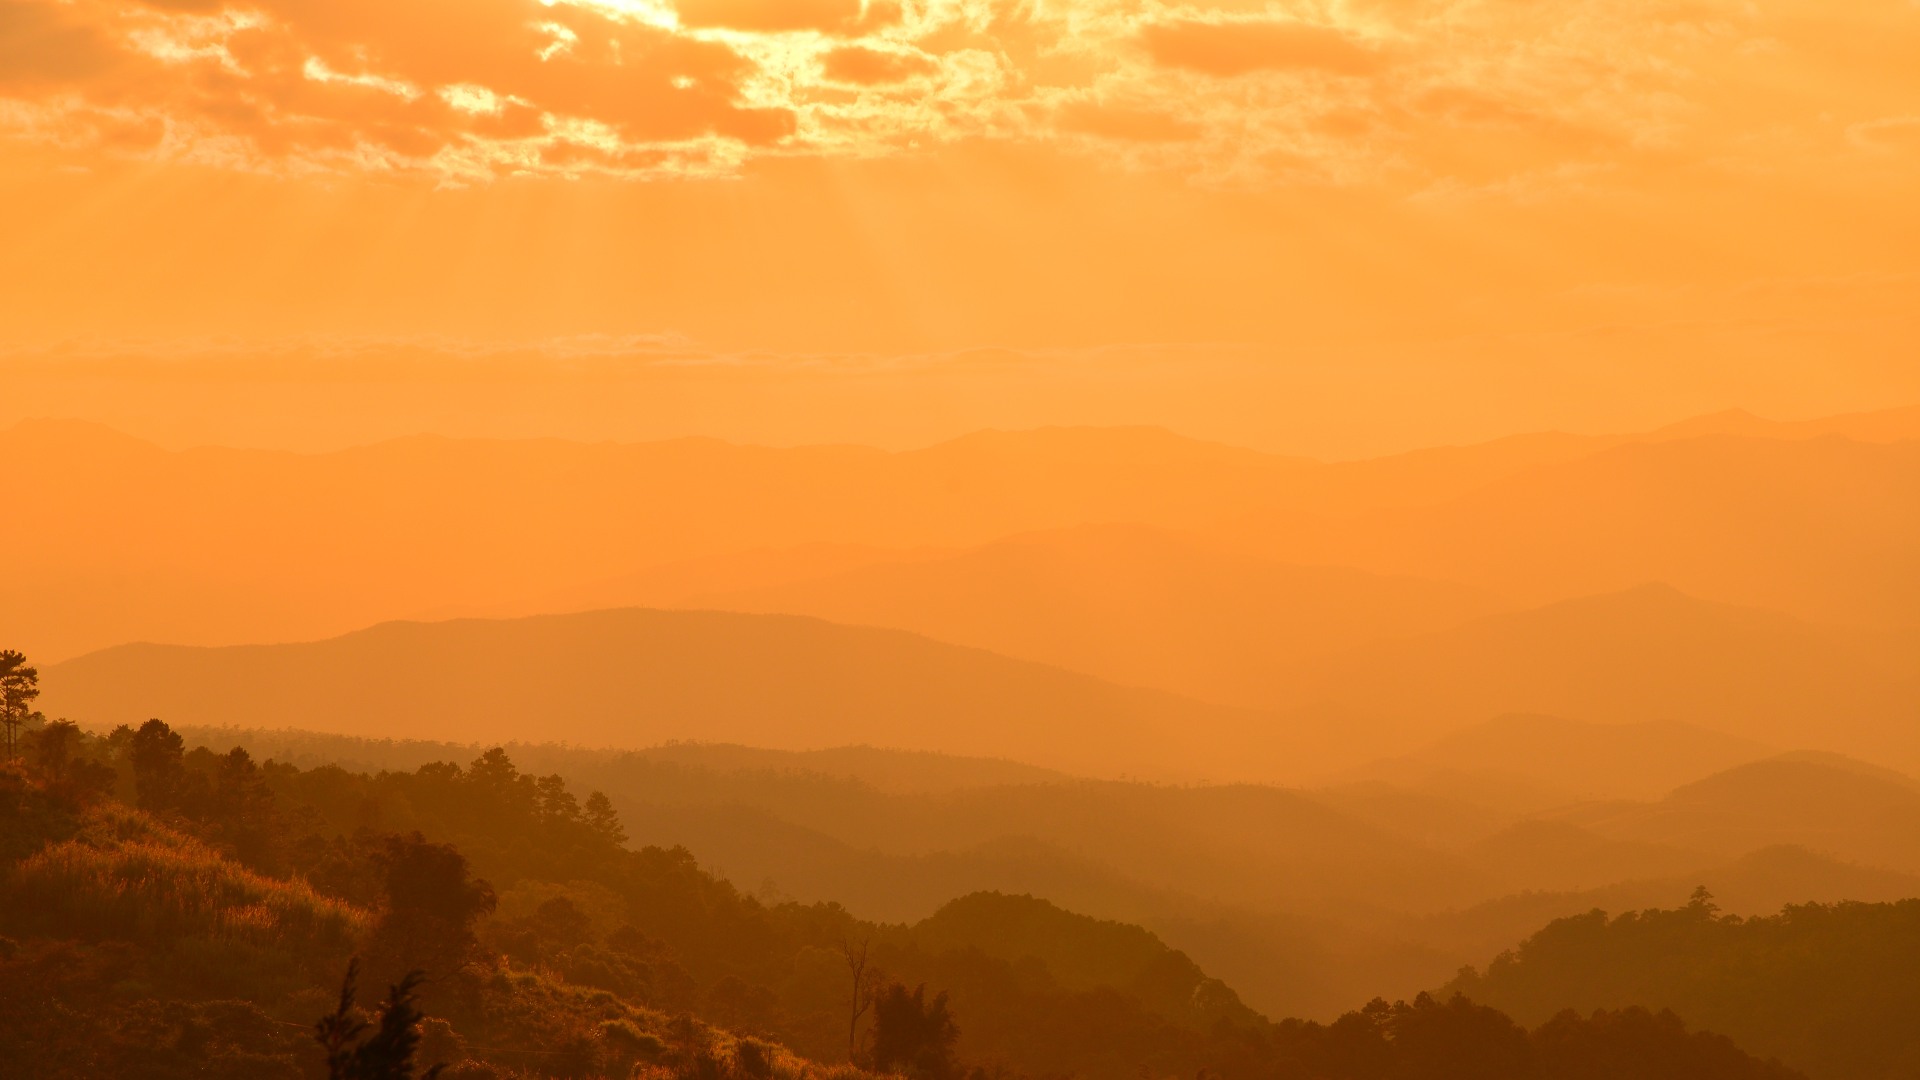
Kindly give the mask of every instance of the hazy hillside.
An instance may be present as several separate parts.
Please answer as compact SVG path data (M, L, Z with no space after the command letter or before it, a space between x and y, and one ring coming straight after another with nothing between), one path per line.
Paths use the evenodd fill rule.
M27 765L8 763L0 885L8 947L0 956L0 998L10 1005L0 1044L35 1066L126 1056L142 1030L184 1055L255 1060L231 1075L296 1077L300 1042L262 1036L327 1000L323 982L356 950L383 975L397 965L430 965L441 977L426 985L429 1060L571 1055L575 1072L628 1071L634 1058L680 1062L703 1037L695 1019L831 1061L847 1046L847 1015L836 994L855 954L871 961L880 987L923 985L967 1024L952 1051L1026 1074L1120 1078L1139 1068L1216 1068L1229 1077L1326 1075L1283 1063L1353 1042L1350 1035L1316 1050L1324 1029L1309 1021L1273 1027L1198 957L1212 953L1265 982L1276 1000L1310 1002L1330 1016L1368 980L1434 982L1446 958L1309 920L1246 912L1101 878L1100 868L1014 841L923 859L880 856L748 813L738 834L819 874L846 876L847 860L918 884L1027 863L1059 886L1078 880L1101 908L1127 895L1160 911L1147 925L1081 915L1037 894L959 888L917 918L874 924L836 903L793 904L770 882L750 894L709 872L683 847L640 846L673 815L654 804L627 818L595 791L581 801L567 778L522 772L504 752L371 775L327 765L309 769L195 747L155 720L133 735L103 739L66 729L33 732ZM1246 1061L1245 1050L1281 1040L1278 1072ZM1526 1033L1490 1013L1453 1016L1467 1031L1491 1021L1522 1038ZM746 1046L731 1078L765 1080ZM313 751L329 737L280 733ZM712 824L743 808L719 805L703 816ZM155 989L126 998L129 973ZM502 1075L495 1066L461 1065L467 1075ZM164 1016L142 1015L141 1002L165 1001ZM736 777L750 783L783 775L749 770ZM1385 1080L1383 1073L1342 1071L1351 1080ZM898 1022L883 1014L868 1020L877 1032ZM24 1040L33 1021L53 1040ZM112 795L128 786L144 811ZM242 1009L220 995L246 993ZM375 755L395 744L358 744Z
M742 550L812 543L898 547L981 543L1014 532L1114 520L1183 527L1250 510L1271 496L1271 479L1307 463L1185 439L1154 428L1054 429L985 433L903 454L845 445L771 449L699 439L633 444L407 438L333 453L303 454L212 448L171 452L88 423L30 422L0 432L0 456L15 470L19 503L34 506L35 527L0 536L0 557L19 570L0 595L0 638L52 658L135 639L214 644L313 637L434 609L506 602L632 573L648 565Z
M666 607L725 608L712 598L733 592L783 587L882 565L941 559L955 554L955 548L888 548L869 545L815 543L776 548L757 548L706 555L648 566L638 571L498 603L465 606L445 613L450 616L506 617L622 607Z
M1233 785L1188 787L1085 782L973 789L939 796L889 799L859 813L808 797L731 794L730 799L765 806L782 816L859 845L905 855L964 849L1010 836L1031 838L1095 860L1141 882L1249 905L1320 909L1356 902L1383 907L1436 907L1488 892L1486 877L1448 856L1297 792L1277 788ZM656 787L637 775L620 790L640 799ZM692 798L718 801L712 790Z
M1813 430L1891 438L1908 423L1898 411L1815 424L1767 426L1710 417L1677 434L1597 437L1539 434L1328 466L1191 440L1152 428L1062 428L984 433L906 453L840 445L774 449L695 439L633 444L409 438L320 455L213 448L170 451L90 424L39 421L0 431L0 454L16 466L20 504L32 506L35 527L0 536L0 556L20 571L0 587L0 637L49 660L139 639L204 645L326 637L387 619L460 614L528 614L630 604L683 604L690 596L788 587L827 575L896 568L1018 534L1110 523L1214 531L1255 559L1254 566L1210 555L1210 568L1164 570L1166 588L1195 583L1207 597L1245 570L1249 597L1303 605L1293 617L1198 605L1226 622L1198 628L1219 643L1241 626L1287 642L1340 588L1355 587L1355 615L1325 625L1334 645L1364 631L1415 632L1456 608L1485 611L1485 595L1427 584L1384 602L1372 578L1300 571L1306 565L1457 583L1535 603L1662 580L1712 600L1754 604L1828 621L1910 626L1920 593L1917 444L1802 437ZM999 634L1019 616L978 601L910 617L932 629ZM847 614L905 626L854 581ZM1104 596L1099 611L1155 612L1150 591L1132 608ZM1108 672L1140 652L1096 655ZM1060 585L1069 601L1095 577ZM1017 571L973 562L954 572Z
M1714 435L1623 444L1586 456L1494 479L1478 490L1433 505L1332 516L1308 513L1280 502L1227 531L1249 549L1283 561L1325 563L1471 583L1538 603L1661 581L1711 600L1770 608L1825 622L1913 628L1920 598L1920 441L1869 443L1840 438L1780 439Z
M740 1065L709 1062L707 1076L746 1080L814 1074L787 1047L831 1063L857 1053L840 1000L850 948L871 956L876 987L927 985L968 1024L946 1051L1036 1076L1072 1062L1089 1076L1123 1077L1142 1060L1189 1064L1211 1057L1199 1045L1219 1029L1268 1026L1227 987L1145 930L1102 924L1030 898L972 894L920 927L864 922L837 905L767 905L706 872L685 849L629 848L603 796L576 797L558 777L534 778L496 750L471 762L369 776L327 766L310 772L184 745L161 724L152 724L129 756L104 740L64 734L65 761L6 762L0 857L0 992L3 1059L32 1076L211 1075L286 1080L322 1074L304 1017L328 1008L351 955L372 982L415 967L433 974L416 992L429 1016L420 1053L470 1077L512 1076L526 1057L556 1062L558 1075L627 1076L638 1062L684 1063L692 1050L736 1051ZM142 810L110 794L127 773ZM864 1075L847 1066L826 1075Z
M1685 722L1765 745L1816 745L1913 764L1920 761L1920 734L1887 721L1914 715L1920 700L1920 632L1836 628L1651 586L1490 614L1503 603L1484 593L1435 581L1372 575L1342 568L1293 566L1227 552L1201 539L1130 527L1098 527L1016 537L954 556L900 555L836 573L731 591L687 594L681 601L731 609L812 614L842 622L896 627L1112 678L1227 703L1304 711L1294 724L1332 756L1350 726L1316 719L1314 712L1332 707L1408 740L1429 738L1503 713L1530 712L1612 723ZM1660 775L1672 783L1736 760L1685 760ZM1622 765L1613 775L1629 776L1630 754L1563 760ZM1573 794L1594 792L1598 774L1565 780ZM1655 795L1660 784L1642 784L1630 794Z
M1460 873L1446 857L1285 792L1270 793L1275 810L1240 820L1223 820L1263 795L1202 789L1144 789L1069 781L1041 790L943 787L908 798L836 771L847 753L865 774L896 776L910 763L924 767L928 756L871 750L810 754L723 747L673 746L620 754L548 745L515 745L510 753L531 772L554 772L613 796L632 843L687 847L717 873L764 900L834 901L861 916L898 923L921 920L955 897L981 890L1038 896L1077 912L1146 926L1230 984L1263 1011L1328 1018L1386 987L1409 993L1478 958L1478 953L1434 948L1382 921L1382 906L1425 905L1460 896ZM188 731L193 741L247 746L258 756L312 767L334 760L356 769L413 769L430 761L466 761L480 752L474 747L223 729ZM1124 823L1129 845L1092 830L1105 816Z
M1354 771L1351 777L1425 788L1447 786L1488 798L1525 786L1540 791L1545 802L1608 798L1648 799L1661 797L1678 785L1772 753L1765 744L1672 720L1605 723L1534 714L1509 714L1476 724L1439 739L1408 754L1376 761Z
M1769 916L1788 904L1897 901L1920 896L1920 876L1864 866L1793 846L1784 845L1763 848L1722 863L1705 861L1683 873L1624 881L1581 891L1523 891L1459 910L1423 917L1403 932L1447 953L1484 959L1515 946L1534 930L1553 919L1599 910L1618 912L1671 906L1684 902L1694 889L1705 886L1725 913L1743 916Z
M1394 835L1389 823L1368 823L1312 794L1094 784L998 762L862 748L799 752L685 744L625 752L515 743L508 750L531 772L553 772L613 796L633 843L688 847L724 878L767 900L834 901L863 916L902 923L922 919L953 897L982 890L1039 896L1078 912L1147 926L1226 980L1263 1011L1329 1018L1383 986L1414 989L1443 977L1479 953L1436 950L1397 930L1379 929L1381 906L1426 905L1459 896L1463 874L1449 858ZM333 761L364 772L472 759L481 747L268 731L187 729L189 740L248 747L256 756L310 768ZM1095 828L1106 817L1128 823L1118 843ZM1272 808L1243 822L1220 818L1265 802Z
M1518 434L1477 443L1429 447L1370 459L1330 462L1319 468L1298 470L1278 479L1279 504L1300 511L1346 514L1388 507L1415 507L1446 502L1510 477L1573 462L1617 446L1722 435L1774 439L1803 439L1834 435L1863 442L1896 442L1920 438L1920 405L1798 421L1773 421L1736 409L1695 417L1646 432L1589 436L1553 431Z
M1284 738L1262 714L1207 705L892 631L843 627L799 617L627 610L507 620L388 624L318 643L212 649L150 645L122 646L47 668L43 708L86 724L111 726L157 715L190 725L299 728L355 734L506 741L531 735L588 745L638 747L676 739L730 741L789 750L859 744L997 757L1095 775L1274 777L1297 765L1279 753Z
M976 758L931 752L852 746L800 751L722 743L679 741L638 749L603 749L546 743L507 742L500 745L538 769L565 761L568 771L608 768L616 763L634 761L677 767L692 775L750 773L849 780L881 792L893 794L927 794L1001 785L1066 782L1076 778L1064 773L997 758ZM257 729L181 725L178 730L189 739L209 745L242 745L258 756L309 768L321 764L335 764L360 771L413 770L426 763L467 759L484 747L474 743L344 736L291 729Z
M831 764L841 752L793 754L671 747L619 754L522 744L513 751L529 768L554 771L611 796L638 835L654 843L681 843L705 851L752 889L767 875L786 886L812 862L791 830L802 830L861 852L908 858L932 858L987 849L1013 839L1024 845L1002 850L1056 851L1147 887L1243 903L1336 909L1358 902L1377 907L1430 909L1487 895L1485 875L1388 827L1364 820L1307 792L1255 785L1173 785L1089 780L1034 774L1005 781L885 790L865 777L914 767L925 756L860 750L871 758L903 757L898 767L865 766L858 777ZM926 913L915 904L950 898L936 889L908 903L894 896L880 901L890 918ZM232 739L268 755L292 736L231 731ZM680 835L675 829L731 829L726 842ZM421 760L459 760L467 752L446 748ZM365 752L349 742L337 752L351 761ZM733 853L745 845L754 847L751 864ZM807 894L846 899L855 890Z
M159 712L186 723L515 741L536 716L546 737L631 749L673 739L728 741L791 750L862 744L1015 760L1088 774L1303 782L1512 712L1570 716L1581 724L1677 721L1735 733L1725 738L1678 727L1490 730L1453 748L1353 775L1428 785L1458 772L1478 798L1514 808L1609 793L1641 797L1754 754L1753 741L1848 751L1895 763L1910 761L1920 737L1886 721L1906 714L1895 636L1823 630L1785 617L1700 602L1666 589L1649 588L1479 619L1445 631L1372 643L1293 667L1294 708L1268 713L1223 708L897 632L770 615L640 611L384 625L324 642L208 650L140 644L49 667L45 708L89 723L126 722ZM1662 764L1635 766L1647 739L1661 739ZM1114 626L1118 619L1074 618L1077 627ZM1579 732L1622 737L1609 748ZM1504 800L1502 784L1530 789Z
M1287 676L1298 660L1385 637L1397 637L1447 628L1507 606L1485 591L1433 581L1386 577L1335 567L1291 566L1236 554L1194 537L1134 526L1096 526L1018 536L954 556L884 561L811 580L687 596L687 606L811 615L846 623L895 627L1130 683L1149 685L1204 699L1260 708L1290 699Z
M1799 845L1883 869L1900 867L1919 795L1905 779L1853 763L1790 756L1744 766L1689 784L1658 801L1581 803L1534 815L1492 809L1384 784L1305 791L1253 786L1185 786L1083 781L990 762L975 763L881 750L845 750L816 754L685 746L621 753L521 744L513 751L524 763L609 793L650 842L697 845L755 889L768 876L787 889L822 868L851 857L816 858L805 853L810 843L902 859L950 859L954 853L996 850L1042 863L1079 862L1073 874L1106 874L1143 888L1294 912L1426 912L1467 907L1512 892L1562 893L1632 881L1684 880L1688 872L1728 866L1756 851ZM367 760L384 745L290 733L226 731L207 734L298 761ZM1830 888L1851 878L1815 867L1795 875L1779 862L1770 889L1726 886L1732 895L1755 893L1771 907L1779 902L1839 898ZM889 896L883 874L876 885L810 894L868 897L898 918L913 914L941 892L904 885ZM465 757L473 747L400 744L386 765L400 766ZM959 890L989 888L1047 894L1044 887L999 879ZM910 770L947 778L914 785L888 783Z
M673 746L628 753L521 744L514 759L611 794L635 842L687 846L744 889L772 898L836 899L862 915L907 922L923 917L954 896L981 890L1033 894L1085 913L1149 926L1268 1010L1328 1016L1369 985L1415 987L1507 947L1550 919L1588 910L1673 903L1704 882L1735 912L1764 913L1790 902L1896 898L1920 892L1920 878L1843 862L1784 845L1788 833L1755 831L1754 846L1731 857L1665 840L1613 836L1563 821L1521 817L1379 784L1304 793L1252 788L1174 788L1076 781L1037 773L1010 779L1006 766L876 750L797 753L726 747ZM476 747L369 742L296 733L222 731L205 735L299 762L380 760L387 768L470 757ZM897 777L909 769L948 777L930 786L882 790L870 777ZM1792 792L1782 791L1774 812L1790 813Z
M1486 870L1505 892L1582 890L1622 881L1668 878L1693 871L1712 860L1703 852L1666 843L1608 838L1568 822L1530 819L1519 822L1470 846L1464 854L1471 863Z
M1600 804L1566 809L1564 817L1596 832L1617 838L1676 844L1729 856L1773 844L1795 844L1884 868L1920 874L1920 789L1909 778L1849 762L1815 757L1785 757L1746 764L1678 788L1658 802L1641 804Z
M1677 721L1772 745L1811 746L1906 762L1920 761L1920 734L1899 720L1915 715L1909 674L1920 661L1920 634L1832 630L1774 613L1706 602L1664 586L1642 586L1627 591L1566 601L1530 610L1493 615L1437 633L1364 645L1310 666L1298 690L1305 697L1388 722L1422 741L1506 713L1535 713L1603 723ZM1518 739L1497 754L1522 753ZM1624 764L1618 754L1594 761Z
M1772 438L1815 438L1832 434L1863 442L1896 442L1920 438L1920 405L1852 413L1797 421L1778 421L1757 416L1745 410L1733 409L1688 419L1656 430L1652 437L1688 437L1711 434L1737 435Z

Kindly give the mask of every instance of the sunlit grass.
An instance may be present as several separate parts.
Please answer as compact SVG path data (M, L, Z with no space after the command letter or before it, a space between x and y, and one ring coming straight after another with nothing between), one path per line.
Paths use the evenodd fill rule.
M278 880L252 872L207 845L169 829L145 815L118 806L96 810L80 838L48 846L18 864L7 883L12 903L69 933L148 940L161 937L202 936L285 946L293 950L347 948L368 929L370 915L352 905L320 895L304 882Z

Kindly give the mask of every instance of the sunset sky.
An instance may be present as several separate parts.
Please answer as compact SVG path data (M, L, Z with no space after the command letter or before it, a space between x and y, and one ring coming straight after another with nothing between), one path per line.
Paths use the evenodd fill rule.
M411 432L633 439L700 433L756 442L854 441L906 447L993 425L1148 423L1268 449L1338 458L1536 428L1625 431L1735 405L1784 418L1920 402L1920 4L1912 0L1485 0L1187 4L970 0L0 0L0 425L39 415L88 417L161 441L324 448Z

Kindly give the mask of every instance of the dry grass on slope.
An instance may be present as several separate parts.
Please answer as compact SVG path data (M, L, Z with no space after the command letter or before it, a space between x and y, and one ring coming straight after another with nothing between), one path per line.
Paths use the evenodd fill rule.
M343 902L320 895L304 882L278 880L254 873L207 845L172 830L136 810L110 805L93 809L79 837L44 848L17 865L3 886L11 904L59 933L85 937L109 936L133 940L196 936L279 946L293 952L348 950L369 929L370 914Z

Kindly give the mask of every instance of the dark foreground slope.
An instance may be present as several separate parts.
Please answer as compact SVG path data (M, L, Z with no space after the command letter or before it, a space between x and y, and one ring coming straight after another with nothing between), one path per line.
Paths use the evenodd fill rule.
M624 849L621 823L601 795L579 800L559 778L524 775L498 750L471 763L373 775L255 763L244 753L185 752L175 733L156 721L100 741L60 727L29 740L28 766L0 769L0 934L0 1059L34 1077L321 1076L307 1024L327 1008L344 958L358 952L382 980L410 967L428 971L422 1058L460 1063L449 1077L639 1077L681 1080L853 1079L862 1068L932 1080L969 1076L1111 1078L1197 1074L1277 1080L1371 1080L1458 1074L1496 1080L1612 1080L1664 1076L1709 1080L1789 1080L1799 1074L1755 1060L1720 1036L1689 1032L1676 1017L1634 1009L1555 1018L1530 1031L1465 998L1372 1004L1330 1025L1266 1021L1187 958L1140 929L1075 916L1037 898L975 894L912 926L866 923L834 904L763 903L702 871L685 849Z
M804 753L685 743L626 753L519 743L508 748L522 766L607 793L637 843L689 847L722 876L764 898L837 901L870 918L908 922L924 919L953 897L982 891L1041 896L1076 912L1148 927L1267 1014L1330 1019L1373 994L1438 985L1465 964L1482 962L1554 919L1602 907L1617 910L1673 906L1705 883L1730 911L1758 916L1790 904L1920 897L1920 879L1809 849L1869 852L1876 835L1839 816L1824 833L1779 828L1781 800L1724 805L1727 845L1690 846L1694 833L1618 835L1563 821L1469 805L1434 794L1379 785L1312 791L1233 785L1180 786L1081 780L1000 763L860 748ZM193 738L308 766L330 762L410 771L435 760L471 760L483 747L227 729L198 731ZM1659 808L1650 801L1569 808L1617 817ZM1641 731L1628 729L1626 747L1643 744Z

